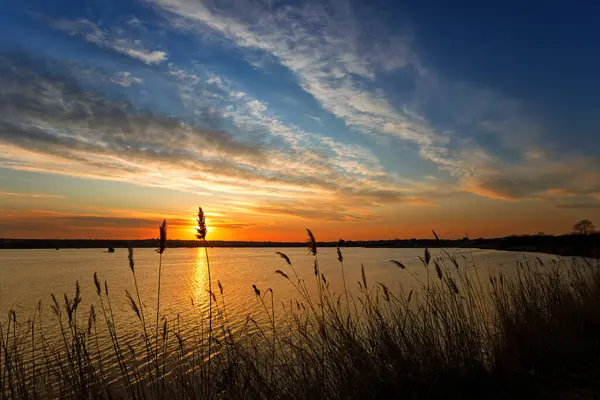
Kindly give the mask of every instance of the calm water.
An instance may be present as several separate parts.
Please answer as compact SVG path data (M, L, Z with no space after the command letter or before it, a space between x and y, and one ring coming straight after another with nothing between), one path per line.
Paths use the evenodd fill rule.
M83 300L79 310L87 311L92 303L98 311L100 307L92 276L96 271L102 281L107 280L119 335L131 338L139 336L139 324L125 297L125 288L135 294L132 274L129 268L126 249L117 249L115 253L107 253L98 249L72 250L0 250L0 321L5 321L10 308L16 310L18 320L23 321L30 317L41 299L46 323L50 324L55 319L49 317L50 292L56 294L61 304L64 292L73 297L76 280L80 283ZM262 311L252 288L253 283L263 292L272 287L277 307L296 298L292 285L273 271L279 268L292 277L292 271L284 261L275 255L274 251L282 251L290 257L300 277L307 281L309 288L315 289L312 258L304 248L275 249L271 248L210 248L209 253L214 290L217 294L220 307L224 301L232 330L240 329L247 315L251 313L255 320L266 322L266 314ZM192 316L208 309L207 278L204 249L187 249L167 249L163 256L161 292L161 310L172 322L181 314L180 327L185 334L195 322ZM369 285L378 282L385 283L392 291L401 283L406 290L417 286L410 274L389 263L390 258L404 263L416 276L425 280L426 272L418 257L423 255L423 249L379 249L345 248L343 252L347 283L350 291L357 291L363 263ZM559 257L542 254L460 249L446 249L449 253L455 255L462 265L476 265L481 278L487 280L487 275L501 271L510 276L519 260L540 258L545 264ZM142 299L147 315L155 315L159 255L152 249L135 249L135 266ZM321 248L318 254L321 271L330 283L330 291L342 293L341 271L334 248ZM217 281L223 283L224 299L218 294ZM433 249L432 257L442 256L441 250ZM192 307L192 298L196 308L195 314Z
M26 316L34 310L40 299L47 306L51 301L50 292L61 298L65 292L73 296L76 280L80 282L84 308L97 301L92 275L97 272L101 281L107 280L113 305L125 322L133 315L125 299L125 289L134 290L133 278L128 265L127 249L118 249L112 254L99 249L61 250L0 250L0 314L5 316L10 309L15 309L19 315ZM304 248L275 249L271 248L210 248L209 253L214 289L217 293L217 280L222 282L228 312L233 315L246 315L254 310L256 305L252 284L263 290L273 288L277 302L295 299L293 287L273 271L280 269L292 276L292 271L283 260L275 255L275 251L281 251L289 256L301 278L307 279L310 288L313 278L313 259ZM205 249L167 249L163 256L161 308L168 315L182 314L191 309L191 298L199 306L205 306L208 300ZM390 259L401 261L418 276L425 277L425 271L419 259L424 249L381 249L347 248L343 250L346 277L349 290L358 290L357 283L360 279L360 265L364 265L369 283L382 282L392 288L399 282L409 288L416 284L410 275L391 264ZM559 257L544 254L508 252L488 250L446 249L450 254L455 255L461 264L474 263L484 273L503 271L509 275L519 260L540 258L546 263ZM135 266L142 299L148 309L155 309L159 255L152 249L135 249ZM318 254L321 271L330 283L332 291L339 292L342 288L340 267L334 248L321 248ZM441 249L432 249L432 257L441 256Z

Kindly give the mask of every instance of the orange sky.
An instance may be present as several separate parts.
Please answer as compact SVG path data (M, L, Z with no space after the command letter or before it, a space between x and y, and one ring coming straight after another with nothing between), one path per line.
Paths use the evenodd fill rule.
M494 237L515 234L533 234L539 232L557 234L569 232L574 222L583 218L600 219L597 212L564 209L559 214L551 202L538 200L525 202L518 202L493 199L462 193L433 205L395 204L369 208L362 218L346 219L335 214L335 207L330 218L326 211L332 204L322 203L320 212L318 203L313 216L301 209L295 217L293 207L287 213L277 208L267 212L256 212L251 205L210 204L204 196L162 189L132 186L122 197L144 198L149 202L170 192L169 201L153 210L149 208L110 208L110 201L98 197L93 205L68 195L34 193L20 194L0 194L0 237L25 238L79 238L144 239L158 236L158 225L166 217L169 228L169 238L193 240L197 205L202 203L206 214L209 240L271 241L305 241L305 228L311 228L319 240L356 240L431 237L432 228L444 238L462 238L466 233L470 237ZM121 195L114 200L121 203Z

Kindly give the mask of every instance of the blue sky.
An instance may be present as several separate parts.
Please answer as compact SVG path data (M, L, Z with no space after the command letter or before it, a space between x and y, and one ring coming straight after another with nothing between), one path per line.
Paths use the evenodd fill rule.
M330 237L352 224L357 238L425 235L433 226L452 237L468 231L484 236L540 231L563 232L578 218L600 216L600 141L596 94L600 88L600 29L593 18L600 10L592 4L500 2L368 1L274 1L125 0L121 1L0 1L0 211L8 216L0 227L0 236L37 236L58 225L66 236L112 236L110 227L123 225L123 235L143 236L161 214L173 217L186 237L188 214L198 204L204 204L220 238L291 237L289 231L309 224ZM81 222L87 216L109 221L107 230L97 231ZM46 230L29 226L42 215L49 222Z

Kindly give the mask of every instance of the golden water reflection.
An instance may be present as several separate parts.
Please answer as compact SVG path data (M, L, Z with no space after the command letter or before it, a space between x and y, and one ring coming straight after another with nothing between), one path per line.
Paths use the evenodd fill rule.
M195 305L204 308L204 305L208 303L209 299L209 295L208 290L209 286L208 281L208 272L206 260L207 253L207 249L203 247L195 248L195 256L192 280L192 292L191 296Z

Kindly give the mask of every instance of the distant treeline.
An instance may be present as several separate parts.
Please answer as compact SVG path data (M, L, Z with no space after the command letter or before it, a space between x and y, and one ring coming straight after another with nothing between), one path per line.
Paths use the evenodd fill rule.
M524 235L487 239L480 238L476 239L463 238L458 240L434 239L401 239L381 240L320 242L319 247L357 247L380 248L426 248L445 247L474 248L529 252L538 252L568 256L581 256L597 258L600 254L600 232L588 235L577 235L573 234L556 236L540 235ZM158 239L132 240L92 240L70 239L0 239L0 249L63 249L86 248L126 248L130 246L136 248L154 248L158 246ZM306 242L259 241L212 241L182 240L169 240L167 246L172 248L195 247L306 247Z

